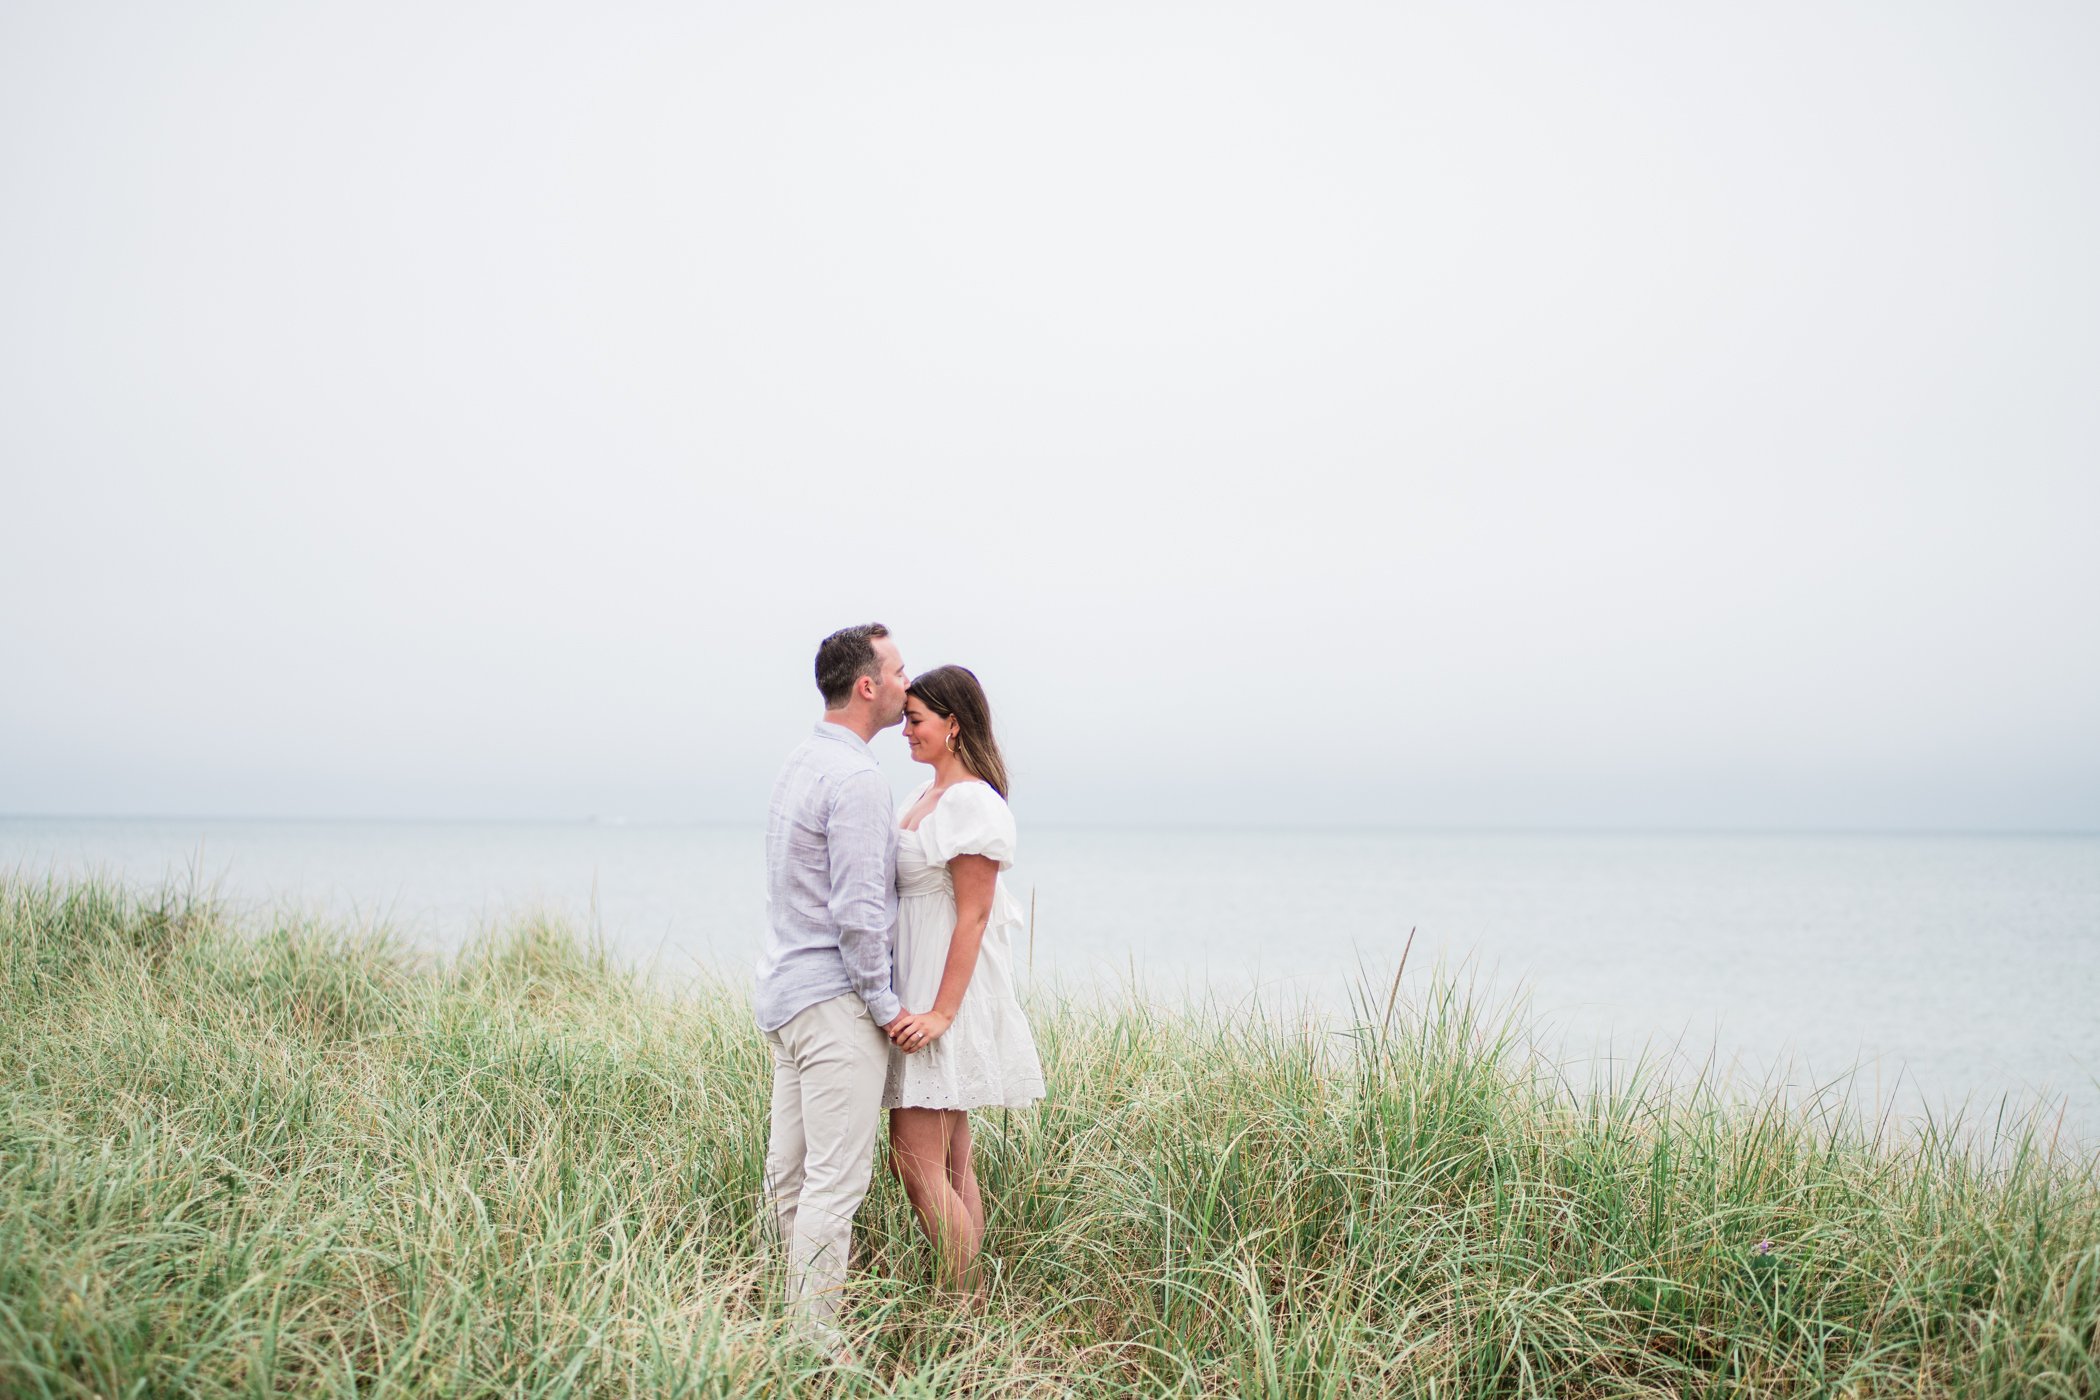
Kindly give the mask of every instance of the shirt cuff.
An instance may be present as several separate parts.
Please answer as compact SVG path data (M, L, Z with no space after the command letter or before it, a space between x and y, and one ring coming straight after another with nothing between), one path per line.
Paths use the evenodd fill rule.
M898 998L891 989L885 988L873 997L862 994L863 1002L876 1026L886 1026L900 1014L901 1006Z

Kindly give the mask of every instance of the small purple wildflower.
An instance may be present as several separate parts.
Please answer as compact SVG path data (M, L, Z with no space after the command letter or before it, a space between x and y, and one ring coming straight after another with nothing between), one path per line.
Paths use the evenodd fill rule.
M1759 1255L1767 1255L1771 1253L1774 1247L1773 1240L1766 1238L1759 1241L1754 1247L1755 1253Z

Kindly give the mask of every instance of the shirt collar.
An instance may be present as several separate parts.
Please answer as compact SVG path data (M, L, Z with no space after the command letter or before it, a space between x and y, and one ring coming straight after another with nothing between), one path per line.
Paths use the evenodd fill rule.
M831 738L847 744L865 754L872 756L872 750L869 744L852 731L844 726L827 721L820 720L814 726L817 736Z

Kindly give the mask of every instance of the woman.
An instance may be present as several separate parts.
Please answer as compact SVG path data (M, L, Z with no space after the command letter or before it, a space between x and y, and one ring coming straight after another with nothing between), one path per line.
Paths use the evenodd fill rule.
M985 1209L972 1165L968 1110L990 1106L1022 1107L1045 1095L1040 1062L1014 987L1009 933L1020 923L1018 906L997 880L1013 859L1016 829L1004 799L1009 786L983 691L972 671L946 665L919 676L907 690L904 735L912 757L932 767L934 776L908 803L899 821L895 986L906 1012L889 1030L894 1047L883 1104L890 1110L891 1163L935 1249L942 1282L975 1292L981 1287L975 1269L984 1231Z

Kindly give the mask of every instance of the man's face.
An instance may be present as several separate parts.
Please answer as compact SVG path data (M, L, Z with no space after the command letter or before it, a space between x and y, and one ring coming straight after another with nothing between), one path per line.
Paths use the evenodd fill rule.
M874 710L878 728L886 728L898 723L903 715L909 680L898 648L891 638L883 637L872 641L880 668L876 686Z

